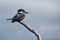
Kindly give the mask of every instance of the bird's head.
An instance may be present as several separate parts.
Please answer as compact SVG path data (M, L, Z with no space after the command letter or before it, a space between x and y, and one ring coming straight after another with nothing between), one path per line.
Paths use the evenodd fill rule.
M27 14L29 13L27 12L23 9L18 9L18 13L22 13Z

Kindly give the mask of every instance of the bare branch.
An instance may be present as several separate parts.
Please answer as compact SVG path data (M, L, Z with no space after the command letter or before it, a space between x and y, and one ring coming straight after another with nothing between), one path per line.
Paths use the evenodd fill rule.
M41 40L41 37L39 33L35 30L31 28L24 23L22 22L18 22L21 24L31 32L34 34L35 34L35 35L37 38L37 40Z

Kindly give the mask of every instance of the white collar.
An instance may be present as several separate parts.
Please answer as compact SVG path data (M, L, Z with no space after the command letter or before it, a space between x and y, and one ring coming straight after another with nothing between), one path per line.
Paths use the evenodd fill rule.
M22 11L18 13L24 13Z

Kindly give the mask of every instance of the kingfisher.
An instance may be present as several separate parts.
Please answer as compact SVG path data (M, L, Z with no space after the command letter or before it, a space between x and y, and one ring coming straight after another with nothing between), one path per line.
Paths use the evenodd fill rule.
M27 12L23 9L18 9L17 14L11 19L6 19L9 20L13 20L10 22L15 23L13 22L18 22L22 21L25 17L26 16L24 15L29 13Z

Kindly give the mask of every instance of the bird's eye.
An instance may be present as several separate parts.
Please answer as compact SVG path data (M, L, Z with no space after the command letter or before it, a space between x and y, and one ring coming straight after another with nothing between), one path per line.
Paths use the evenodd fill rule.
M18 13L21 14L23 13Z

